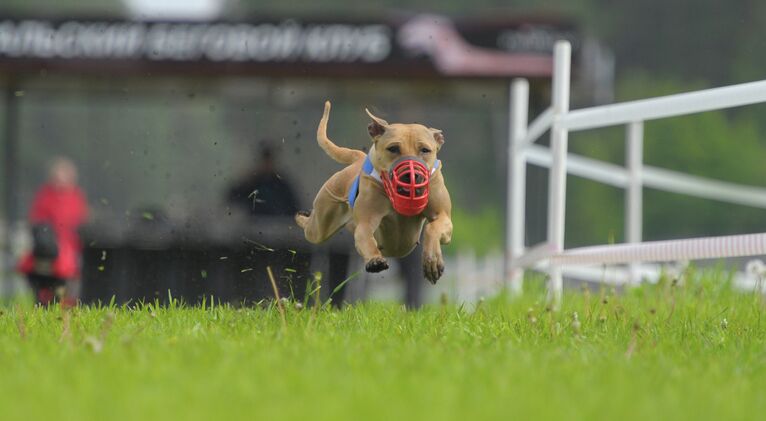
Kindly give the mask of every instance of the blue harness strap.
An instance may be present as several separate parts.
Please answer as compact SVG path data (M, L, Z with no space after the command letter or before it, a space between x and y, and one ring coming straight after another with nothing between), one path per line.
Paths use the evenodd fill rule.
M348 200L349 205L353 210L359 191L359 186L361 177L361 173L363 173L368 175L372 175L374 171L373 165L368 155L365 159L362 168L361 172L354 180L354 181L349 191ZM431 172L432 175L440 166L440 160L437 160L434 165L434 167Z
M357 197L358 196L361 173L355 178L349 191L349 195L348 200L350 207L353 208ZM368 175L372 174L374 170L373 164L367 155L362 167L362 172Z

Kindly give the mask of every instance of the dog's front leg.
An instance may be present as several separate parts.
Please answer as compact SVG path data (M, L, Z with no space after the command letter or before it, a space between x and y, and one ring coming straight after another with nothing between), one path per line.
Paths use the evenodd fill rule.
M382 217L376 216L357 223L354 232L355 245L358 252L363 258L366 263L365 268L367 272L376 273L388 269L388 264L386 260L383 256L374 237L374 233L377 229L381 221Z
M450 217L445 211L436 215L436 217L427 223L424 230L423 249L423 256L422 260L424 276L433 284L441 277L444 271L444 262L441 248L441 244L447 244L451 241L452 231L452 223Z
M378 229L383 219L391 210L388 200L383 191L371 177L363 176L360 182L360 193L353 210L355 247L364 260L366 271L375 273L388 269L388 263L382 254L374 235Z

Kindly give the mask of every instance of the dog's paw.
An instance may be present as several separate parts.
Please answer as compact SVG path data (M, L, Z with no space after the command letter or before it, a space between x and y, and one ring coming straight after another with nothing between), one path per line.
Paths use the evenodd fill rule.
M374 257L367 262L365 268L366 272L375 273L380 272L389 268L389 266L385 258L381 257Z
M423 272L424 276L430 283L435 285L438 280L443 275L445 268L443 260L441 257L435 257L424 255L423 258Z
M298 226L305 229L308 219L311 215L311 211L299 211L295 214L294 219L295 221Z

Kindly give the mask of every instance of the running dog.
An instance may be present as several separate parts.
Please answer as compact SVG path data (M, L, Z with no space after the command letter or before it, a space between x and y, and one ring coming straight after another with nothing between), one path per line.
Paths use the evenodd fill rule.
M451 200L443 178L441 164L436 155L444 143L442 131L417 124L391 124L365 110L372 120L367 129L373 142L368 155L362 151L338 146L327 137L327 127L331 105L327 100L317 131L317 143L332 159L347 166L330 177L321 188L314 201L312 210L298 212L295 217L296 223L303 228L306 239L315 244L325 241L345 226L353 232L356 250L364 258L366 272L379 272L388 269L387 257L402 257L411 253L418 243L424 230L422 264L425 278L435 284L444 272L444 262L440 245L450 243L452 233Z

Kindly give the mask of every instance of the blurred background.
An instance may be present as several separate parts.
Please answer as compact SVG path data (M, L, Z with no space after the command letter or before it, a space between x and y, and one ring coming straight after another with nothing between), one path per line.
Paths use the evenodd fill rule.
M26 283L14 270L17 261L32 245L28 214L53 158L66 155L75 163L90 212L82 233L84 253L80 294L84 301L166 299L168 289L192 302L211 295L230 302L256 301L268 294L265 265L277 267L281 288L302 297L319 269L332 288L352 276L343 299L404 299L413 306L447 293L458 299L474 299L496 288L502 277L510 79L521 76L531 79L531 120L550 103L550 67L524 64L550 55L557 38L572 41L574 59L572 108L764 79L766 57L760 54L766 30L766 3L747 0L549 1L385 1L372 4L342 0L267 2L240 0L5 0L0 7L0 81L5 95L0 105L3 194L0 203L3 295L22 293ZM338 168L316 145L315 132L325 98L334 101L329 132L335 143L360 149L369 146L364 107L393 122L421 122L444 130L446 143L440 154L455 208L453 243L444 249L449 256L446 277L433 289L421 278L418 260L396 263L390 271L375 277L366 276L345 233L325 247L309 247L289 219L293 207L308 209L320 185ZM766 174L763 105L646 123L645 162L652 165L743 184L762 185ZM645 189L644 240L764 231L766 211ZM623 241L623 191L569 176L566 247ZM613 128L570 135L571 151L624 165L623 128ZM526 244L536 244L545 238L547 169L529 167ZM262 203L276 203L267 193L279 184L293 193L275 213Z

